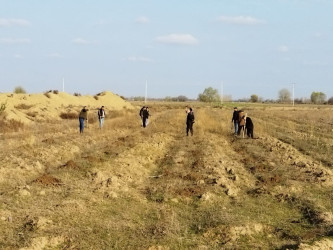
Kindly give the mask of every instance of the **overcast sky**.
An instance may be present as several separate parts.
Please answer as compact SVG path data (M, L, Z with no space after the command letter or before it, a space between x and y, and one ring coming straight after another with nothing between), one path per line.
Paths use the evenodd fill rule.
M295 97L309 97L312 91L322 91L329 97L333 95L333 0L117 0L0 0L0 92L12 92L15 86L22 86L30 93L43 92L50 89L62 90L62 79L65 78L65 91L70 93L93 94L106 90L128 97L133 96L144 96L146 80L148 84L148 97L160 97L184 95L195 99L207 87L212 87L220 90L223 81L223 92L235 99L257 94L264 98L277 98L279 89L286 88L292 90L292 83L295 83Z

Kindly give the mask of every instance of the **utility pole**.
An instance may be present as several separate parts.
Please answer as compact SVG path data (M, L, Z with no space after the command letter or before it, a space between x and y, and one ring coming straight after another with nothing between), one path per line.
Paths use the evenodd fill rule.
M65 92L65 82L63 77L63 92Z
M294 89L295 83L292 83L293 89L293 100L292 101L294 107L294 98L295 100L294 95Z

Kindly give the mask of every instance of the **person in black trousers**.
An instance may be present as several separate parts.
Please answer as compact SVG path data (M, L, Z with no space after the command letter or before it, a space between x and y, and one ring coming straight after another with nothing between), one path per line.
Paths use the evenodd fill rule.
M234 135L236 135L238 131L239 119L239 112L237 107L234 107L234 113L233 111L232 121L234 124Z
M187 137L190 130L191 136L193 136L193 126L195 118L194 115L192 108L189 108L189 112L187 114L187 118L186 122L187 128L186 126L186 131Z
M253 139L253 134L254 126L251 118L250 117L246 117L245 130L246 128L247 136Z
M143 110L142 115L143 127L145 128L147 125L149 116L150 116L149 112L149 108L147 107L146 106Z

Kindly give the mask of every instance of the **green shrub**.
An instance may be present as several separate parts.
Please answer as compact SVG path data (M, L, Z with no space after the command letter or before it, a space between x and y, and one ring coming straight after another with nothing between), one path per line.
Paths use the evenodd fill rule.
M15 87L14 92L16 94L26 94L26 91L23 87L19 86L17 87Z

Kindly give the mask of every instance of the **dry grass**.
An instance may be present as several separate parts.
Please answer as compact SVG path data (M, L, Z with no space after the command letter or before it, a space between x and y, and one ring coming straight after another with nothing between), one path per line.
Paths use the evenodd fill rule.
M65 119L69 119L73 120L74 119L78 119L78 112L63 112L60 114L60 118Z
M32 106L33 108L33 105L29 105L22 103L14 107L17 109L27 110L31 108Z
M0 133L17 132L21 130L25 127L24 124L18 121L12 120L6 120L2 119L1 121L0 119Z
M290 110L286 113L284 107L250 106L244 108L254 121L255 131L259 139L255 140L238 138L232 135L231 122L232 108L224 107L212 108L192 103L196 118L193 137L185 137L185 103L151 103L150 108L151 113L150 124L145 129L140 126L139 110L108 111L103 129L99 131L97 122L92 123L81 136L78 132L78 122L65 117L60 124L43 123L29 129L26 134L14 134L5 138L7 146L1 148L1 161L0 174L1 199L5 201L0 206L0 236L0 245L8 249L30 247L37 243L43 244L44 248L99 249L163 249L277 249L296 248L302 243L310 243L332 234L332 223L322 215L332 212L333 197L330 191L333 178L329 172L330 161L324 149L319 148L314 152L303 144L309 142L306 136L319 138L319 142L329 146L333 139L325 134L329 121L317 126L314 121L323 122L315 110L306 110L306 119L299 121L303 116L296 111ZM316 164L318 158L326 159L326 163ZM97 117L97 113L89 111L89 115ZM330 118L330 111L322 110ZM289 122L278 122L287 118Z

